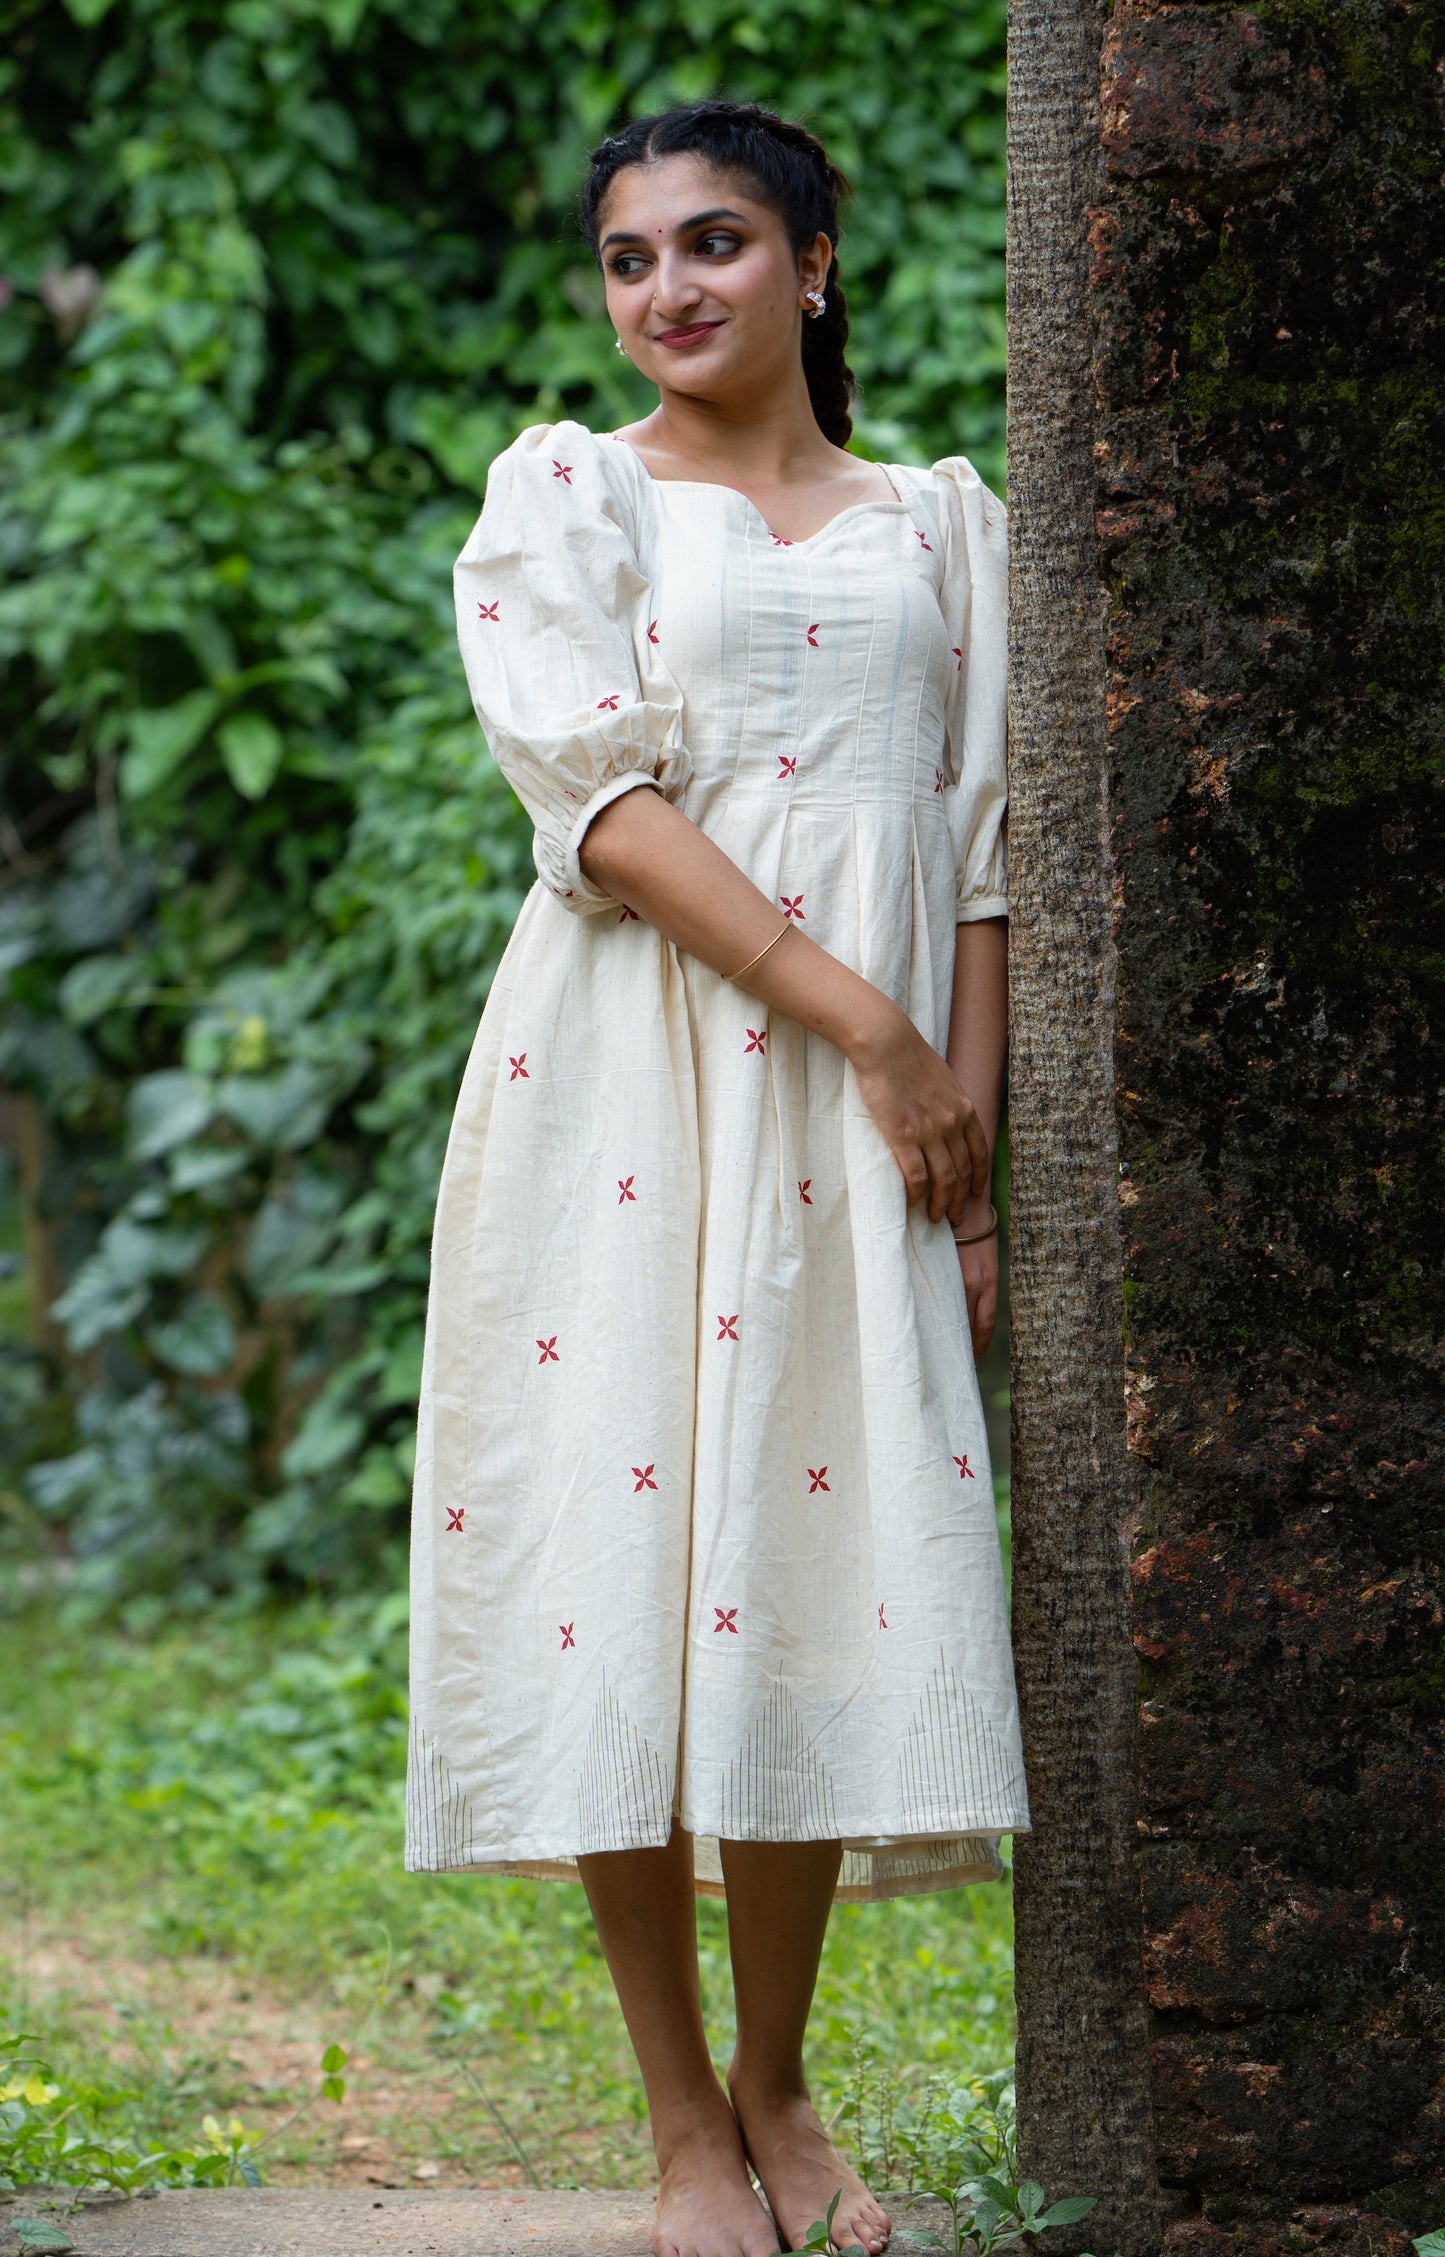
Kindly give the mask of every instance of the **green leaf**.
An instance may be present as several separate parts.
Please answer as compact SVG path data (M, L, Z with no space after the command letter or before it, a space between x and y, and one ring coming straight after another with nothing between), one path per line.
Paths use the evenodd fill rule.
M217 738L228 775L238 792L248 799L259 800L266 796L280 769L284 753L284 741L280 732L265 715L244 709L227 717L217 730Z
M215 1295L198 1295L188 1301L174 1317L148 1325L143 1332L146 1344L157 1357L171 1369L195 1377L215 1377L226 1371L234 1360L236 1343L231 1317L223 1303Z
M328 2074L336 2074L345 2068L348 2057L347 2053L339 2045L333 2044L326 2049L321 2060L321 2069Z
M214 1110L214 1097L208 1085L195 1076L182 1070L168 1070L147 1076L133 1084L126 1101L127 1144L132 1156L141 1160L159 1157L194 1138L208 1125Z
M163 708L132 713L129 724L130 749L120 765L120 789L125 798L139 799L154 791L169 778L210 729L222 707L222 698L212 690L200 689Z
M339 2103L345 2098L345 2079L339 2076L327 2076L322 2080L321 2089L323 2096Z
M1036 2230L1042 2231L1057 2226L1075 2223L1087 2216L1097 2207L1098 2197L1073 2197L1060 2200L1035 2219ZM1443 2250L1440 2257L1445 2257Z
M243 2183L250 2188L260 2188L264 2183L259 2169L253 2161L242 2158L238 2164L239 2175Z
M48 2222L16 2217L9 2219L10 2229L18 2239L22 2251L49 2252L61 2257L75 2246L67 2235Z
M1445 2257L1445 2228L1437 2228L1414 2240L1412 2245L1417 2253L1417 2257Z

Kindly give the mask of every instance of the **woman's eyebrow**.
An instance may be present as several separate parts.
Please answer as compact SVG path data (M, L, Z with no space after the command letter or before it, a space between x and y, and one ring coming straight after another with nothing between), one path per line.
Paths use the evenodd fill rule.
M691 216L679 224L674 232L680 235L704 225L724 219L743 221L746 216L728 207L716 207ZM599 248L602 252L615 243L645 243L648 238L638 233L615 230L605 236Z

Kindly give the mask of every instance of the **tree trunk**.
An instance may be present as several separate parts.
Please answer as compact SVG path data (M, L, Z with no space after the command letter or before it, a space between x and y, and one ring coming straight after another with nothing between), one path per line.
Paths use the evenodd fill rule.
M1095 537L1088 212L1099 167L1098 74L1101 14L1088 0L1017 0L1010 23L1009 416L1011 547L1011 1275L1015 1644L1035 1832L1016 1846L1019 2157L1052 2197L1094 2193L1101 2204L1071 2244L1136 2257L1159 2246L1160 2216L1142 1984L1134 1750L1136 1665L1130 1640L1127 1564L1132 1485L1125 1438L1120 1224L1112 1062L1113 1008L1102 604Z
M1445 2218L1444 1669L1438 1462L1445 1444L1441 1383L1441 908L1445 647L1445 197L1441 0L1324 0L1260 10L1119 0L1105 22L1085 0L1020 0L1010 47L1014 1314L1016 1638L1037 1834L1018 1849L1021 2152L1050 2193L1099 2191L1106 2202L1079 2237L1096 2249L1148 2247L1165 2206L1173 2257L1276 2257L1329 2244L1339 2257L1408 2257L1408 2240ZM1138 1501L1133 1638L1145 1666L1137 1733L1122 1572L1132 1519L1120 1412L1123 1302Z

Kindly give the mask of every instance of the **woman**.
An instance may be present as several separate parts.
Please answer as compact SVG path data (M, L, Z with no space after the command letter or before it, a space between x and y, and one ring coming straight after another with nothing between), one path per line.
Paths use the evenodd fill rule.
M829 2141L807 2098L802 2043L831 1900L949 1887L998 1875L997 1836L1028 1822L985 1438L972 1358L994 1325L998 1242L988 1192L1005 1046L1004 514L965 461L887 470L850 457L845 313L835 257L839 177L811 135L755 108L712 102L636 123L596 152L580 205L621 349L660 390L655 413L603 438L570 423L527 431L498 462L456 576L462 653L487 742L535 821L538 874L496 978L461 1093L440 1194L417 1472L410 1866L582 1876L644 2076L660 2170L658 2257L756 2257L798 2243L840 2190L834 2242L882 2249L890 2221ZM727 2093L713 2074L701 2017L691 1891L725 1886L738 2018Z

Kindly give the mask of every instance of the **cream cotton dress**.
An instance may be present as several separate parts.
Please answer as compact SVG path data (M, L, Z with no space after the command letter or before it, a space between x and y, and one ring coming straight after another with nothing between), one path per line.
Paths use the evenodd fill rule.
M897 497L848 507L808 540L782 541L743 495L716 484L654 481L629 444L568 422L528 430L492 467L484 509L455 571L460 644L486 742L533 819L538 874L494 981L461 1090L440 1188L420 1416L414 1516L408 1867L575 1876L578 1854L665 1844L675 1819L696 1835L699 1887L718 1887L717 1839L844 1841L841 1897L888 1897L997 1876L999 1835L1027 1826L1027 1804L985 1432L952 1233L907 1204L902 1178L841 1053L679 951L584 876L577 854L591 818L628 789L660 789L804 931L892 997L941 1052L947 1040L957 921L1004 915L1006 526L1002 509L964 459L887 471Z

